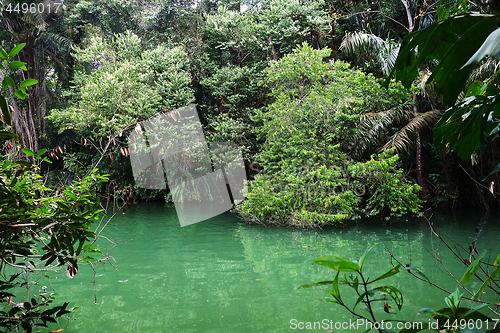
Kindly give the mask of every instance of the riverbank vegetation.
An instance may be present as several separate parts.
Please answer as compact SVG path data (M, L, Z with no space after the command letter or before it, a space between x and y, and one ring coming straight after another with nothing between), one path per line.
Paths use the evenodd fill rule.
M26 78L36 79L39 83L29 88L29 96L19 102L11 98L12 112L11 132L19 134L18 140L10 140L3 148L4 155L11 159L23 158L22 147L37 152L44 147L53 165L41 164L41 173L51 181L60 178L70 183L97 167L99 174L110 174L108 182L100 186L102 195L108 200L169 200L168 190L147 190L135 187L127 150L127 137L135 124L159 113L195 103L208 141L231 141L242 147L249 181L249 198L237 210L248 220L260 223L309 227L374 214L387 216L419 211L424 207L497 209L496 173L489 175L498 163L496 140L493 136L475 144L471 161L447 144L445 132L438 134L442 143L435 145L432 129L454 100L443 97L443 84L425 84L437 66L427 60L418 62L418 68L395 63L400 74L410 68L413 76L403 80L404 87L392 80L382 87L381 82L389 77L404 37L452 15L474 10L489 11L484 7L443 2L431 6L424 2L342 4L334 1L203 1L194 6L188 1L135 2L68 1L58 10L43 13L15 10L15 4L7 1L2 16L4 47L27 43L16 58L27 66ZM464 85L485 81L493 89L496 85L496 60L488 59L471 68ZM379 169L380 179L363 170L374 161L391 167ZM381 179L393 179L383 191ZM402 48L409 58L415 49Z
M247 199L234 209L248 221L260 224L312 228L341 224L362 216L396 216L421 213L424 208L482 209L487 211L499 208L498 95L497 27L499 20L494 3L448 2L405 1L351 2L329 0L195 1L68 0L61 5L55 1L27 0L23 3L3 0L0 20L2 97L1 168L2 196L0 222L4 239L1 272L6 264L33 273L40 264L64 266L71 276L80 262L98 260L82 254L99 252L91 245L98 235L88 230L89 222L100 215L99 202L128 204L142 200L169 200L169 190L136 189L130 161L127 138L138 122L195 103L208 142L233 142L242 148L248 181ZM2 316L28 330L37 318L41 324L65 313L65 305L52 312L39 312L49 299L41 297L13 308ZM18 276L5 277L1 290L12 289ZM38 254L37 241L42 243L43 254ZM3 290L0 300L12 296Z

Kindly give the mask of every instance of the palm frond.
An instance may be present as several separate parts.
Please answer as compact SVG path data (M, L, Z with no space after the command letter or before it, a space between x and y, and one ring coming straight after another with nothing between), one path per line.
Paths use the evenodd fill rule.
M400 46L399 44L386 43L381 49L377 57L377 62L380 66L383 74L387 76L392 70L394 66L399 52Z
M412 139L416 132L420 132L426 129L429 129L433 127L435 123L439 120L442 114L442 110L432 110L424 113L420 113L401 129L392 136L389 140L384 146L380 148L380 152L394 147L399 152L404 151L408 152L413 142Z
M374 145L376 145L383 132L387 130L389 126L393 126L409 122L414 116L414 112L407 109L409 102L388 110L375 113L370 113L363 116L358 127L360 131L355 135L353 139L357 147L363 151Z
M399 50L399 45L394 43L389 40L385 40L375 35L361 32L354 32L352 33L347 33L340 46L340 50L347 55L352 55L364 60L373 61L377 64L384 75L388 75L394 66Z
M41 12L35 11L33 14L30 10L27 13L22 16L22 20L29 25L25 26L26 27L30 27L31 29L35 28L34 29L38 30L37 33L41 32L46 30L47 24L44 19Z
M361 32L354 32L352 33L347 33L342 42L340 46L340 50L348 55L353 55L358 56L362 54L367 54L370 58L374 58L378 55L379 51L383 46L385 42L382 38L374 35Z
M71 40L61 35L53 33L47 32L43 32L40 36L43 41L47 46L50 50L52 52L56 54L62 52L66 53L70 53L75 45Z

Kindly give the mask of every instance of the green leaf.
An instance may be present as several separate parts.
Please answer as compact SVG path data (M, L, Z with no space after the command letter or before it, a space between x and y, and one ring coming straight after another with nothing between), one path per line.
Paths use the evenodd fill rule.
M461 282L465 282L463 283L469 284L470 278L475 275L479 267L484 256L487 252L486 250L483 250L481 254L471 263L460 281Z
M396 288L392 286L384 286L376 288L372 289L374 290L387 293L393 299L399 310L401 310L401 309L403 305L403 296L401 292Z
M439 89L444 95L444 100L447 105L454 105L458 94L463 90L473 66L463 66L471 57L495 28L500 21L500 16L485 15L473 13L467 13L454 16L442 21L437 22L424 29L408 35L403 41L393 70L396 74L396 79L402 81L403 85L408 88L419 75L418 66L425 64L432 60L439 60L439 65L433 71L427 82L427 85L434 81ZM383 84L388 88L390 77Z
M364 262L367 256L372 249L376 246L382 243L380 242L378 243L372 244L369 246L368 247L362 255L359 260L359 267L362 268Z
M355 303L353 307L353 312L354 310L359 303L365 298L366 294L370 295L370 296L374 294L375 293L371 290L368 290L368 292L365 292L360 295Z
M445 301L454 314L457 313L461 299L463 295L460 293L459 292L458 288L456 288L456 290L452 293L446 297L445 296Z
M481 46L471 58L467 62L464 67L469 65L473 63L477 63L485 57L487 56L491 56L494 58L499 59L500 53L500 29L497 29L489 35Z
M42 149L38 151L36 155L36 159L40 159L43 154L48 150L46 149Z
M14 88L15 88L15 83L13 79L9 76L5 76L2 82L2 85L4 89L8 89L9 85L10 86Z
M485 280L481 287L479 289L474 295L473 299L478 299L481 294L486 287L495 280L497 279L500 274L500 267L497 267L490 275L487 280Z
M453 107L447 110L434 128L434 143L439 147L454 151L465 161L469 160L471 155L477 150L499 123L494 120L500 113L500 93L493 96L486 96L478 95L469 97L464 99Z
M97 259L90 257L88 257L88 256L84 258L83 261L86 262L93 262L98 261Z
M334 299L340 300L340 294L338 284L338 279L340 272L337 272L336 276L332 284L332 295L336 298Z
M401 265L397 265L397 266L393 268L387 272L375 279L375 280L369 282L372 283L376 281L384 279L399 273L401 270Z
M29 96L29 95L26 90L26 87L21 87L20 86L19 91L21 91L24 95Z
M15 70L21 68L24 70L28 70L27 69L25 65L28 63L17 61L13 61L9 63L9 67L11 70Z
M500 163L498 164L497 164L493 170L485 177L484 178L482 181L483 182L490 176L494 174L500 170Z
M324 256L315 260L313 263L314 264L322 265L337 271L347 272L348 271L359 271L360 269L359 265L356 263L339 257L333 256ZM324 258L334 258L338 260L327 260Z
M25 98L25 96L20 90L16 90L14 93L15 96L22 100L26 99Z
M23 49L26 44L27 43L23 43L19 44L12 49L9 54L10 57L14 57L16 55Z
M306 288L310 288L315 286L330 285L334 282L332 281L323 281L319 282L311 284L307 284L299 286L298 289Z
M498 266L500 262L500 254L499 254L496 259L494 263L494 266L497 267L498 267Z
M38 83L39 82L35 79L25 79L27 80L22 81L20 85L22 87L32 86L33 85Z
M3 60L7 60L9 56L8 56L7 52L3 49L4 48L0 46L0 56Z
M27 148L22 148L22 152L26 154L27 155L31 156L35 156L35 153L29 149Z
M463 90L473 68L473 66L464 66L464 65L487 37L496 27L500 20L500 16L491 16L483 19L469 28L465 33L460 36L444 56L437 67L433 70L433 74L429 78L427 83L436 82L438 88L444 95L443 99L446 104L451 105L455 104L458 94Z
M421 272L417 268L413 267L406 267L402 269L409 271L414 271L414 275L415 274L419 276L429 282L431 281Z
M9 132L5 131L0 131L0 140L7 140L17 138L18 136L14 133Z
M487 307L491 305L492 304L485 303L483 304L481 304L471 309L461 316L460 318L463 318L471 315L478 311Z
M2 113L4 117L5 122L10 126L12 125L11 120L11 115L10 110L8 106L7 102L3 96L0 96L0 107L2 111Z

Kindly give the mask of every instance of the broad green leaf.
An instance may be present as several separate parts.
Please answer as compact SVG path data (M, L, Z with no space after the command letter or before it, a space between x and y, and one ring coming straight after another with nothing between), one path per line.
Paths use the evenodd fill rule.
M452 108L448 109L439 121L434 128L434 142L437 146L454 151L465 161L469 160L472 153L477 150L498 124L494 119L500 115L500 93L492 96L487 96L477 95L466 98Z
M22 92L24 95L29 96L29 95L26 90L26 87L21 86L18 90Z
M401 271L401 267L402 266L398 265L397 266L391 269L387 272L375 279L375 280L369 282L372 283L376 281L384 279L399 273Z
M401 80L404 86L409 88L413 82L419 75L418 70L418 66L431 60L441 60L448 51L459 38L469 29L476 24L492 16L465 14L467 15L460 15L432 24L426 28L412 33L405 37L401 44L401 46L394 68L397 80ZM386 80L385 85L388 86L390 80ZM494 29L492 28L484 38ZM418 48L418 55L415 54ZM483 40L479 42L478 47Z
M459 307L459 305L463 295L460 293L459 292L458 288L456 288L455 291L446 297L445 296L445 301L449 307L450 308L452 309L453 313L457 313L456 312Z
M3 60L7 60L8 59L8 55L6 51L3 49L4 48L0 46L0 56Z
M20 85L22 87L32 86L33 85L38 83L39 82L35 79L28 79L23 81L22 81Z
M487 286L495 280L497 279L500 274L500 267L497 267L490 275L487 280L485 280L481 287L479 289L474 295L473 299L478 299L481 294L487 287Z
M469 65L473 63L477 63L485 57L487 56L491 56L496 59L500 59L500 28L495 30L489 35L481 46L467 62L464 67Z
M28 70L27 69L25 65L28 63L17 61L13 61L9 63L9 67L11 70L15 70L21 68L24 70Z
M471 277L475 275L479 267L484 256L487 252L486 250L483 250L479 256L470 264L464 275L460 281L466 283L468 286Z
M43 154L48 150L46 149L42 149L38 151L36 155L36 159L40 159Z
M481 304L471 309L461 316L461 318L463 318L471 315L476 312L489 306L491 305L486 303L485 304Z
M485 18L472 26L460 36L444 56L440 61L439 65L433 70L433 74L428 79L427 83L436 82L438 88L444 95L443 99L446 104L451 105L455 104L458 95L463 90L473 68L473 66L463 66L470 58L500 21L500 16L493 16Z
M27 43L23 43L19 44L12 49L9 54L10 57L14 57L16 55L23 49L26 44Z
M29 149L27 148L22 148L22 152L26 154L27 155L31 156L35 156L35 153Z
M14 88L15 88L15 84L14 80L10 77L9 76L5 76L2 82L2 85L4 89L8 89L9 85L10 86Z
M11 115L10 110L8 106L7 102L3 96L0 96L0 107L2 111L2 113L4 117L5 122L10 126L12 125L11 120Z
M348 271L359 271L360 269L359 265L356 263L339 257L333 256L324 256L315 260L313 263L314 264L322 265L337 271L347 272ZM325 258L334 258L337 260L328 260Z
M444 95L445 104L451 105L455 104L456 98L463 89L473 66L463 66L476 51L500 21L500 16L467 13L454 16L442 21L437 22L424 29L408 35L403 41L393 70L396 74L396 79L401 81L405 87L409 88L413 82L419 75L418 66L425 64L432 60L439 60L439 65L433 71L427 82L429 84L434 81L439 89ZM384 84L387 88L390 76Z
M471 84L470 84L464 97L465 98L472 96L479 95L494 95L496 92L496 88L493 84L487 83L485 83L481 81L476 81Z
M25 99L25 95L19 90L16 90L14 93L14 95L20 99L24 100Z

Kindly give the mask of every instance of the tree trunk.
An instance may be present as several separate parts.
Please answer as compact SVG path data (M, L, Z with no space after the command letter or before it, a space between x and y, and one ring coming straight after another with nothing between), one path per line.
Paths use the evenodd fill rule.
M12 97L10 103L13 107L13 127L15 131L19 136L19 140L22 148L27 148L35 152L39 150L38 140L45 132L45 127L46 105L44 97L45 81L45 70L43 52L39 46L39 39L29 35L20 37L19 43L26 43L26 45L19 54L19 60L26 63L27 71L22 71L20 77L21 81L29 78L38 80L37 84L32 86L27 89L29 96L25 99L24 108L17 103L14 97Z
M408 32L410 33L413 31L414 27L413 15L411 14L410 7L408 0L401 0L405 8L407 16L408 22Z
M421 199L427 202L429 199L429 194L424 177L423 179L422 164L421 139L420 134L418 130L415 131L416 139L416 155L417 177L417 182L421 189ZM413 95L414 105L414 111L416 117L418 114L418 110L416 102L416 94Z

